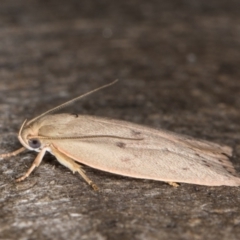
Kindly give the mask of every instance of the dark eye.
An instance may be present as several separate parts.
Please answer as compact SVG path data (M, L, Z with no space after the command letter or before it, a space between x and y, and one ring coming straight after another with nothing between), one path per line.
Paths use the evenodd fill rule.
M41 146L41 142L37 139L30 139L28 142L29 146L32 148L39 148Z

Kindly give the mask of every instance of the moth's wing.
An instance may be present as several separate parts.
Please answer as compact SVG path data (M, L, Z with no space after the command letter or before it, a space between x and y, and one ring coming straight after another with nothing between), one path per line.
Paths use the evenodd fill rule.
M86 136L93 135L109 135L122 137L122 139L118 138L104 137L100 138L57 140L49 140L59 151L77 161L97 169L121 175L138 178L175 182L182 182L214 186L221 185L240 186L240 179L235 176L235 171L227 156L231 156L231 148L206 141L202 141L189 138L185 136L164 131L160 131L123 121L103 119L101 118L82 116L83 117L73 118L68 122L68 126L63 125L55 127L54 134L55 137L58 130L58 136L77 136L82 135ZM51 136L51 131L53 124L51 127L43 126L39 131L39 135ZM135 140L125 139L131 138Z

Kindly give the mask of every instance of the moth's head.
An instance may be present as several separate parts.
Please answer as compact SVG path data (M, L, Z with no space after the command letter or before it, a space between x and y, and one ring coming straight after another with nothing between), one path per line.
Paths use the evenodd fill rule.
M27 120L25 120L22 125L19 132L18 137L19 140L23 146L30 150L38 151L42 148L42 144L40 139L38 137L38 127L33 124L28 125L27 122Z

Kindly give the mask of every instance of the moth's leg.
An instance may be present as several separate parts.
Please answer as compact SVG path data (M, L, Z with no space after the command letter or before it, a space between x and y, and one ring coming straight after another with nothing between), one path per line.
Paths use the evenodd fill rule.
M180 186L179 185L179 184L175 182L165 182L171 186L176 187Z
M25 150L27 149L24 147L22 147L19 149L9 153L2 154L1 153L0 158L4 159L2 158L7 158L13 156L15 156L19 154Z
M77 165L78 167L77 172L78 170L78 172L89 185L96 191L97 191L99 190L96 184L93 183L92 180L90 180L84 172L84 171L81 167L81 166L77 164L73 161L73 163Z
M29 176L34 169L39 166L48 148L49 147L46 147L42 149L37 156L31 166L25 174L21 177L15 180L18 182L22 181Z
M53 153L59 162L66 167L70 169L73 173L78 172L87 183L96 191L98 190L98 188L96 184L94 184L92 180L90 180L84 172L84 171L79 164L78 164L73 160L67 156L62 153L53 146L51 146L51 149Z

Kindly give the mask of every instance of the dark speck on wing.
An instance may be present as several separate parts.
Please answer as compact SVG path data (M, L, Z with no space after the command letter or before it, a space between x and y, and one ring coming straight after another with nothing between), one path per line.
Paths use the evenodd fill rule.
M129 158L122 158L121 161L124 162L130 162L132 160Z
M79 115L74 113L71 113L71 115L75 116L77 119Z
M131 131L134 136L138 136L142 133L139 131L133 130Z
M117 142L116 145L117 146L120 148L125 148L126 146L126 144L122 142Z

